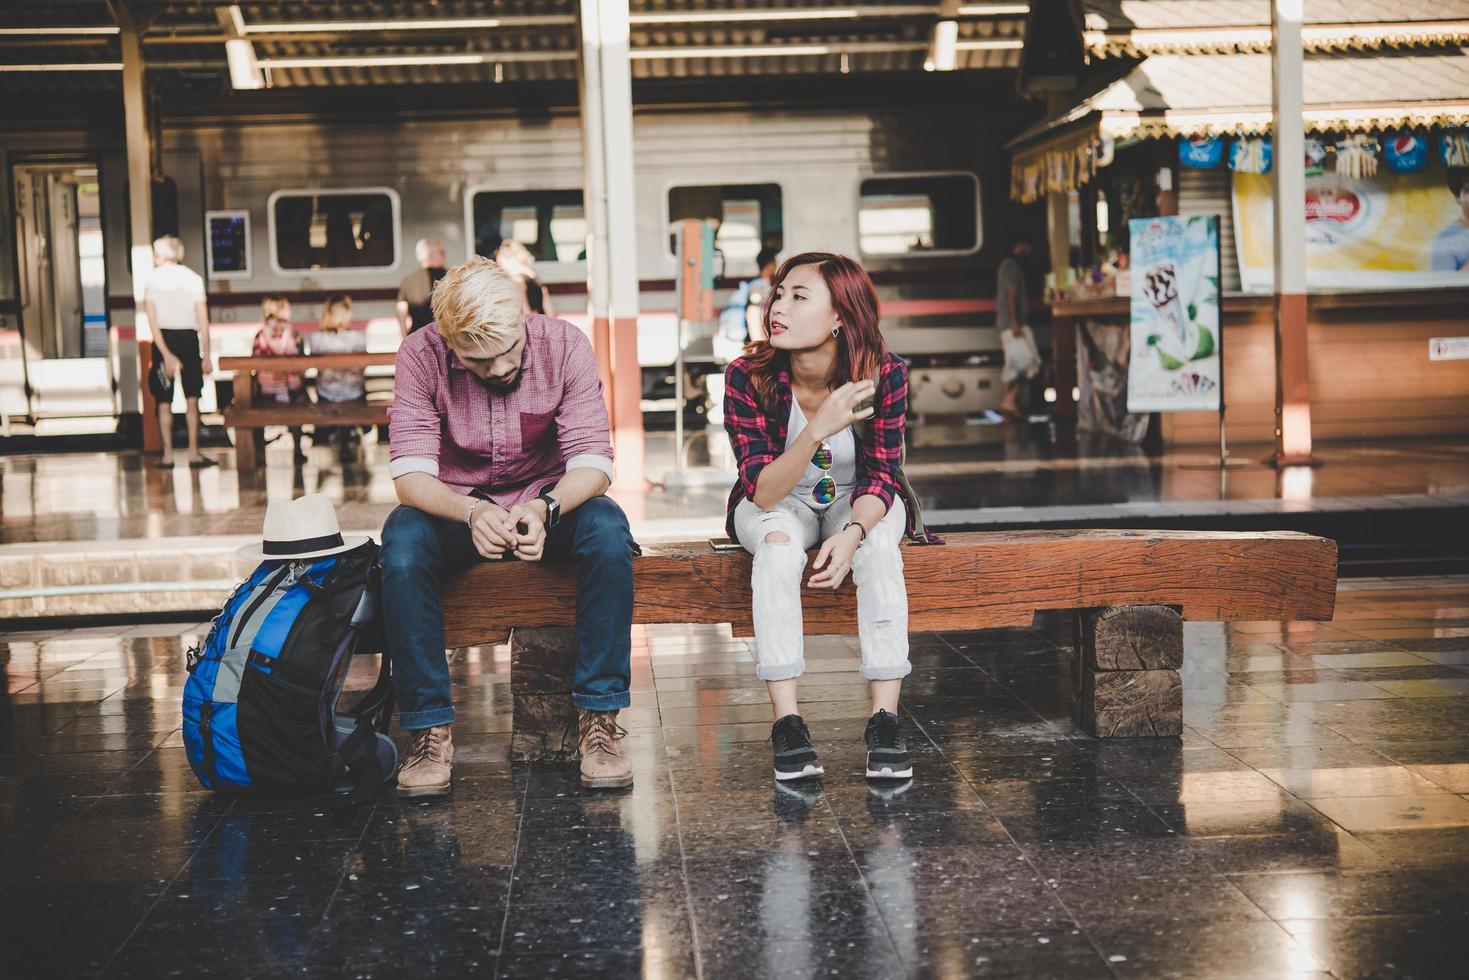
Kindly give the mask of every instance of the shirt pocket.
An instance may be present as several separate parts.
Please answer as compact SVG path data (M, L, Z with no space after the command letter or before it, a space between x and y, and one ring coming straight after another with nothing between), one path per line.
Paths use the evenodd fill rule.
M522 452L530 452L542 447L547 440L554 438L556 430L555 419L556 411L542 413L520 412L521 440Z

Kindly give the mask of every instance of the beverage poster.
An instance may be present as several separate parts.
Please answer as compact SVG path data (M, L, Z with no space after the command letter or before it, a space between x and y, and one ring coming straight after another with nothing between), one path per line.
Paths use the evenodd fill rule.
M1222 388L1220 337L1219 218L1212 216L1134 218L1129 224L1131 247L1131 352L1129 360L1127 408L1129 412L1219 411Z
M1383 166L1372 177L1348 178L1331 171L1306 178L1306 282L1309 289L1389 289L1469 286L1469 170L1445 167L1434 153L1428 165L1416 173L1395 173ZM1236 238L1243 289L1269 292L1274 282L1272 188L1270 175L1234 173L1233 200Z

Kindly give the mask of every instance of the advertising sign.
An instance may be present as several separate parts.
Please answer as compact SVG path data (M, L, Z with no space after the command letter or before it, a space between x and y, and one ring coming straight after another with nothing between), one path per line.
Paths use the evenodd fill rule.
M1372 177L1353 179L1330 172L1306 178L1306 280L1309 289L1388 289L1469 286L1469 190L1463 168L1447 169L1437 160L1417 173L1396 173L1384 166ZM1271 179L1267 176L1236 173L1232 175L1235 230L1243 289L1268 293L1273 285L1273 224Z
M1214 216L1137 218L1129 221L1132 276L1131 305L1131 352L1129 362L1127 407L1129 412L1219 411L1222 386L1220 339L1219 219Z

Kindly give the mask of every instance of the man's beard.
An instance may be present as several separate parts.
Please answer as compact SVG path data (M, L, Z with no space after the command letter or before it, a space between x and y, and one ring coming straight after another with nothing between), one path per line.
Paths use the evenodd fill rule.
M498 391L505 392L511 391L518 387L523 372L518 368L510 379L504 381L489 377L484 379L486 384Z

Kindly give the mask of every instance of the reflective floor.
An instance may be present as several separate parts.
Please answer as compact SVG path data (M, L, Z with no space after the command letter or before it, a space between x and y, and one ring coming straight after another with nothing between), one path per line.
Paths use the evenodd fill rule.
M148 626L0 636L0 941L7 976L205 976L1092 977L1434 977L1460 975L1469 950L1469 578L1346 581L1332 624L1188 625L1184 737L1100 742L1081 737L1068 722L1067 623L1058 616L1023 630L916 637L902 704L918 770L911 785L875 790L860 777L865 693L849 638L813 638L802 700L829 775L807 788L774 788L769 771L769 710L746 643L717 628L639 628L634 663L634 707L623 714L637 785L625 794L582 792L570 766L511 767L506 758L511 718L507 649L473 647L451 655L460 714L455 793L448 800L355 806L330 800L232 799L199 791L179 745L183 652L199 628Z
M1320 466L1277 471L1258 462L1270 454L1270 446L1235 446L1231 459L1243 464L1220 471L1216 452L1194 449L1150 457L1136 447L1081 442L1043 426L973 426L913 428L906 467L925 508L952 525L984 524L1020 507L1037 518L1090 520L1184 503L1258 511L1263 500L1291 510L1325 507L1362 509L1367 498L1455 498L1456 507L1469 497L1469 441L1442 439L1317 445ZM246 477L235 471L232 449L206 450L221 466L204 470L158 469L136 452L18 455L0 458L0 546L44 542L76 544L258 534L267 498L325 491L337 502L340 524L348 530L377 531L396 502L387 467L387 450L370 439L361 461L343 467L329 448L310 448L306 465L292 468L289 440L277 440L267 451L267 467ZM734 474L727 441L721 430L702 430L689 434L679 455L692 479L677 487L673 434L648 432L641 484L612 491L643 539L722 535L726 496Z

